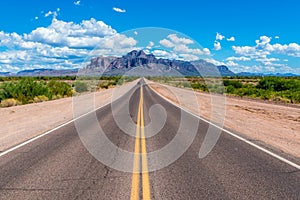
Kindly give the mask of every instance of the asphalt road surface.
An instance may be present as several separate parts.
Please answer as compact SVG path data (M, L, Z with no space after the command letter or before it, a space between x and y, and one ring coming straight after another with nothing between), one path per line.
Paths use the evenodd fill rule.
M177 133L179 127L181 110L168 102L151 90L147 85L137 84L131 91L119 99L116 103L121 108L126 99L130 102L129 110L131 118L137 125L131 136L123 132L118 126L114 119L112 112L112 106L108 105L96 111L96 115L99 123L109 140L122 149L135 153L131 160L132 172L125 172L117 170L103 164L90 154L83 144L73 122L53 132L7 154L0 157L0 199L135 199L267 199L300 199L300 171L293 167L233 137L226 133L222 133L216 145L207 157L202 159L198 156L200 148L208 128L208 124L200 120L196 136L191 146L177 160L166 167L155 171L150 169L154 164L147 158L148 153L158 150L170 143ZM164 107L167 115L163 128L154 137L146 138L148 129L144 128L152 122L149 113L149 108L157 103ZM92 126L87 119L86 129ZM159 163L165 161L158 158L155 162ZM188 120L192 122L194 117L190 115Z

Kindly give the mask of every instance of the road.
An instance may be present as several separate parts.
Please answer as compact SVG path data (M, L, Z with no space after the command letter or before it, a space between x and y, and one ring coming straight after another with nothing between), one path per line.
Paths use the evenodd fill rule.
M152 166L165 160L149 159L148 153L161 149L175 138L179 127L181 110L168 102L151 90L148 85L138 84L131 91L132 95L126 94L118 100L116 105L122 108L124 102L129 99L129 110L131 118L137 125L131 133L134 137L124 133L115 122L112 110L112 105L108 105L96 111L96 115L99 123L108 138L118 147L131 152L135 152L134 156L128 162L132 168L132 172L125 172L114 169L105 165L94 157L84 145L77 132L75 123L68 124L42 137L0 157L0 199L176 199L296 199L300 199L300 170L295 168L236 138L226 133L222 133L216 145L207 157L202 159L198 157L200 147L203 141L208 128L208 124L200 120L198 126L197 134L189 148L174 162L160 170L152 170ZM153 137L147 138L147 125L151 123L149 115L149 108L157 103L164 107L167 115L163 128ZM193 121L194 116L190 115L188 121ZM94 125L86 124L86 130ZM88 114L83 118L89 118ZM92 123L89 119L86 123Z

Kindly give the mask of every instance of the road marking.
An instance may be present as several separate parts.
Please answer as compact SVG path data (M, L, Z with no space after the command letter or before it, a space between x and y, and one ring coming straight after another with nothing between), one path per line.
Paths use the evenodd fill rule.
M137 124L136 133L135 145L134 154L133 172L132 177L132 181L131 196L131 200L138 200L139 198L139 182L140 164L140 127L141 109L141 105L140 107L141 102L141 98L140 98L138 110Z
M143 89L141 86L141 97L142 101L141 106L141 135L142 153L142 177L143 199L146 200L150 200L150 188L149 179L148 166L147 157L146 142L144 126L144 121L143 102Z
M24 146L32 142L49 134L63 127L72 123L77 120L86 116L104 107L105 107L111 103L112 102L109 102L93 110L78 117L67 122L52 129L42 134L32 138L28 140L13 147L6 150L1 153L0 152L0 157L1 157L7 154Z
M171 104L199 119L215 127L232 136L260 150L277 159L295 168L300 169L300 165L297 164L291 161L286 159L281 156L274 153L252 142L232 132L221 127L216 124L201 117L182 107L177 105L173 102L159 93L155 91L152 87L149 87L153 92L157 94L162 98Z
M77 120L86 116L92 113L97 111L98 110L107 106L112 103L111 101L107 103L98 107L91 111L80 116L62 124L50 130L32 138L28 140L10 148L0 153L0 157L1 157L7 154L24 146L32 142L49 134L63 127L72 123ZM113 100L116 101L123 97L123 95L117 99ZM136 86L133 86L129 91L134 87ZM94 94L95 96L95 93Z
M132 181L131 196L131 200L138 200L139 198L139 181L140 169L143 169L142 170L142 195L144 200L149 200L151 199L150 194L150 188L149 179L148 166L147 157L146 142L144 126L144 120L143 99L143 89L141 86L140 93L140 98L138 112L137 122L136 137L135 144L134 157L133 170ZM140 168L140 155L142 158L142 167ZM141 153L140 150L140 142L141 144Z

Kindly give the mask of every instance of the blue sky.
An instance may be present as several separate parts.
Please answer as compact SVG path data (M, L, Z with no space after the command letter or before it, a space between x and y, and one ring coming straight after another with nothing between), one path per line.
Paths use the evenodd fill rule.
M272 73L276 72L285 73L290 72L300 74L300 14L299 10L300 4L297 0L274 1L260 0L243 1L239 0L205 1L200 0L190 1L162 1L154 0L150 1L98 0L22 0L2 0L0 4L0 72L9 71L16 72L24 69L43 68L74 68L81 67L88 57L100 55L121 55L133 49L139 48L161 57L189 60L202 58L219 65L224 64L235 72L243 71ZM132 30L144 27L159 27L157 28ZM97 51L90 51L97 46ZM167 28L173 31L159 28Z

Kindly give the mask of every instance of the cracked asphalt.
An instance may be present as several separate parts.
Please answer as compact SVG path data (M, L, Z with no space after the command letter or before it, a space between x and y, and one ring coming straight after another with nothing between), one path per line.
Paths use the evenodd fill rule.
M207 123L200 121L197 134L191 146L180 158L170 165L162 169L149 173L151 199L300 199L300 171L225 133L222 134L217 144L209 155L201 160L198 156L199 151L208 127ZM0 199L124 199L130 199L132 183L132 173L118 171L106 166L92 156L82 143L73 122L47 135L5 155L0 158ZM160 104L165 108L168 116L165 125L158 134L146 140L147 152L158 150L170 142L175 136L180 118L180 109L170 104L160 97L147 86L144 86L145 125L150 123L149 108L155 104ZM117 146L128 151L134 152L135 138L131 137L118 128L113 118L110 104L96 111L99 123L109 139ZM132 96L125 95L121 98L130 98L130 115L135 123L137 118L139 97L139 84ZM122 99L118 102L122 105Z

